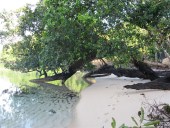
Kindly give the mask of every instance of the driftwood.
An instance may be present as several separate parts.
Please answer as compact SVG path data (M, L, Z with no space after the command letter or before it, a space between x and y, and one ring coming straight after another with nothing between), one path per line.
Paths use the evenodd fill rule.
M123 76L128 77L133 77L131 78L138 77L139 78L148 79L143 73L136 69L129 69L117 68L119 69L115 69L113 72L113 74L117 75L119 77Z
M141 83L130 85L123 86L126 88L129 89L134 89L138 90L145 89L155 89L166 90L170 90L170 76L167 77L159 78L153 81L146 83Z
M137 61L136 59L133 59L133 63L135 67L139 69L139 71L143 73L145 76L147 78L151 80L154 80L160 77L145 63L141 61Z
M115 66L111 66L106 64L102 67L96 70L92 71L85 75L85 77L97 77L110 75L112 73L118 76L118 77L122 76L131 77L137 77L145 79L155 80L155 79L159 78L158 74L153 71L147 64L141 61L138 61L134 59L133 61L134 65L138 70L134 69L125 69L119 68L117 69L113 67Z
M84 78L93 77L99 77L111 75L112 72L113 74L114 68L115 67L106 64L104 65L100 68L96 70L94 70L84 75Z
M153 80L153 81L146 83L140 83L132 85L128 85L124 86L125 88L130 89L134 89L138 90L143 89L157 89L166 90L170 90L170 71L153 71L152 69L148 68L148 66L143 63L139 62L141 63L138 63L140 70L146 71L150 71L146 73L145 74L140 71L136 69L123 69L121 68L115 69L113 66L105 65L97 70L93 71L90 72L85 75L85 77L99 77L109 75L113 73L114 74L118 76L118 77L122 76L131 77L136 77L145 79L149 79Z
M165 71L161 72L161 71L156 72L152 70L151 70L147 67L146 69L148 70L145 70L149 72L144 73L146 72L142 72L147 75L145 76L149 75L149 78L152 78L149 80L153 80L153 81L146 83L140 83L132 85L128 85L124 86L125 88L136 89L136 90L143 89L157 89L166 90L170 90L170 71ZM142 71L144 66L144 68L145 68L145 63L143 61L140 66L141 66L142 66L140 70L140 67L139 70ZM144 64L144 65L143 67L142 65ZM137 63L138 65L138 62Z
M90 72L83 76L86 78L87 77L98 77L107 76L113 74L119 77L123 76L130 77L137 77L146 79L146 77L139 71L135 69L129 69L117 68L117 69L110 65L105 65L100 68L96 70Z
M161 71L155 71L158 75L160 77L166 77L170 75L170 70L161 70L163 71L159 70Z
M144 79L150 79L147 76L138 70L136 69L131 69L117 68L117 69L112 66L108 65L104 65L104 66L96 70L90 72L85 75L84 77L98 77L105 76L113 74L119 77L123 76L128 77L132 77L132 78L136 77ZM165 76L167 72L165 71L156 71L156 74L159 76Z

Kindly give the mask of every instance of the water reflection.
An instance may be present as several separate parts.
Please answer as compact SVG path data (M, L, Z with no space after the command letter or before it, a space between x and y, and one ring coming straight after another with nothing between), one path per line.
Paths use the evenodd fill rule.
M49 88L37 89L36 93L35 94L35 89L33 93L26 94L21 92L14 86L9 82L0 79L0 82L4 84L2 85L7 87L5 88L1 87L0 94L0 127L3 128L40 128L38 127L45 128L62 128L67 127L71 120L73 109L74 106L78 99L78 98L75 93L73 93L63 86L61 87ZM10 91L3 91L7 89Z
M5 113L3 112L11 113L12 111L11 106L10 106L12 102L11 97L14 93L20 92L20 89L13 85L6 79L4 78L5 79L0 78L0 84L1 82L0 91L0 106L3 106L0 108L1 110L1 112ZM2 116L4 115L0 115L1 119L6 118Z
M40 87L37 85L32 85L30 84L28 79L32 78L32 76L26 77L25 74L22 77L23 74L18 73L8 70L0 70L0 128L67 128L70 122L73 115L73 110L75 105L78 100L78 93L74 93L79 91L88 86L88 84L81 82L83 83L80 82L79 77L72 76L75 81L71 79L67 81L67 86L75 92L70 91L66 86L55 86L49 83L47 83L51 86ZM27 86L31 85L31 87L29 90L29 93L25 91L23 92L19 87ZM78 82L77 80L78 77Z

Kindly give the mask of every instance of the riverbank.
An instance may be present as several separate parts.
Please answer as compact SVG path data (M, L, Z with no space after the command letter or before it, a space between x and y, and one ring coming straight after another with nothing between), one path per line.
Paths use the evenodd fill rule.
M77 93L74 93L69 90L64 86L58 86L47 84L47 83L41 86L41 88L35 88L28 93L23 92L7 79L3 78L0 77L0 84L1 82L0 91L0 127L5 128L56 128L54 127L61 128L68 128L68 126L71 122L71 120L73 113L73 109L78 100L78 98Z
M131 120L131 117L137 117L137 114L141 107L145 107L147 111L147 104L160 103L170 103L170 99L168 98L170 95L170 91L154 90L149 89L145 90L138 90L126 89L122 86L127 85L131 85L137 83L144 83L149 81L136 78L119 77L119 78L113 75L105 77L97 78L96 79L96 83L82 91L81 93L81 97L75 109L75 115L72 123L70 127L73 128L111 128L111 121L113 116L116 119L117 123L118 127L119 126L123 123L130 125L130 126L134 124Z

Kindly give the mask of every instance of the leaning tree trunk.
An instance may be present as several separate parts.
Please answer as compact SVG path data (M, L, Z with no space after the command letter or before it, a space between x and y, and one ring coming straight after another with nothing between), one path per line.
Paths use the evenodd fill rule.
M54 76L49 76L45 78L43 78L31 80L30 81L34 83L42 83L50 81L58 80L62 80L63 82L61 83L63 83L74 74L84 66L85 62L89 62L95 59L96 57L96 53L94 52L89 52L89 53L86 57L85 59L80 59L76 61L72 64L69 66L68 71L53 75Z
M133 59L133 63L135 67L139 69L139 71L141 71L146 77L147 78L151 80L154 80L160 77L145 63L141 61L137 61L136 59Z
M43 71L45 78L48 77L47 73L44 68Z
M162 72L157 72L157 74L152 70L150 70L146 64L142 62L134 60L134 62L135 66L139 68L140 71L144 71L142 72L144 73L148 76L149 76L152 81L153 79L153 81L146 83L139 83L132 85L128 85L124 86L125 88L132 89L138 89L136 90L145 89L155 89L170 90L170 75L169 71L165 71L165 74L164 72L160 73ZM158 77L158 75L160 75L163 77Z

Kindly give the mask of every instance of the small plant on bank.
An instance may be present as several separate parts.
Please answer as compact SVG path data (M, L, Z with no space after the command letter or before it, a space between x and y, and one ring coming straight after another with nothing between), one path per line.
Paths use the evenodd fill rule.
M136 124L134 126L130 126L130 127L124 124L123 124L118 128L154 128L161 122L159 120L149 121L145 123L144 122L144 110L142 107L141 109L138 113L139 118L138 122L134 117L131 117L132 121ZM112 128L116 128L116 121L113 117L112 119L112 123L111 124Z
M170 106L169 104L165 104L165 103L163 104L156 104L150 105L148 118L151 120L160 120L160 122L158 126L156 127L161 128L169 128L170 126Z

